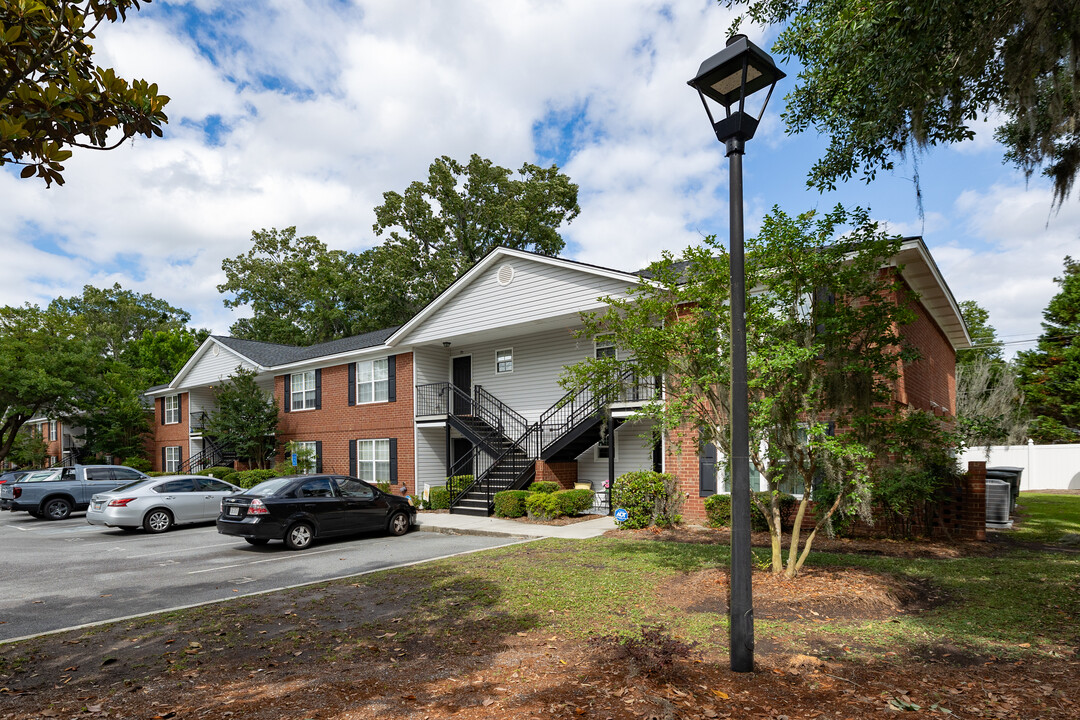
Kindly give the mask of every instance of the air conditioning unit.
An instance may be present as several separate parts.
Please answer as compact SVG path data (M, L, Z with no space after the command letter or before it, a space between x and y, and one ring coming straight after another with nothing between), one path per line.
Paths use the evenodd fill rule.
M1013 526L1010 517L1011 488L1010 483L1001 480L987 479L985 483L986 513L986 528L1009 529Z

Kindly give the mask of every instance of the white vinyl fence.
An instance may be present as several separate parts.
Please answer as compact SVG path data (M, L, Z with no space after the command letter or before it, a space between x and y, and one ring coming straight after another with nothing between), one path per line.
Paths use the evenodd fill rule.
M984 447L968 449L961 457L961 468L971 461L986 461L987 467L1006 466L1025 468L1021 478L1021 490L1080 490L1080 444L1038 445L1030 443L1026 445L1002 446L990 446L989 458Z

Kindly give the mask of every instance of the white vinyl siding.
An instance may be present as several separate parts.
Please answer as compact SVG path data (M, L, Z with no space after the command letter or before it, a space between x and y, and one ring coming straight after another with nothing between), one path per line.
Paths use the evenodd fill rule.
M560 317L577 317L580 312L601 309L604 305L597 300L604 295L620 296L635 283L602 276L581 268L550 265L544 262L523 258L506 258L474 277L468 286L464 287L406 337L400 339L411 344L435 341L462 334L517 326L523 328L538 322ZM514 278L508 285L501 285L495 280L500 267L505 264L514 268Z
M205 352L194 367L180 380L184 387L202 387L220 384L234 374L240 368L251 370L259 369L252 364L244 361L231 350L219 345L219 355L215 357L211 351Z
M164 397L164 424L175 424L180 422L179 395L173 395Z
M625 423L616 429L616 454L615 473L616 477L628 472L643 470L651 470L653 465L653 451L649 429L651 425L648 421L633 420ZM608 458L597 458L595 445L578 457L578 482L589 482L592 490L598 494L605 492L603 484L608 478Z
M315 408L316 393L315 370L299 373L295 373L290 376L291 390L291 400L290 411L302 410Z
M373 483L390 481L390 439L378 439L376 440L357 440L357 478Z
M164 447L165 453L165 466L162 470L167 473L175 473L179 471L180 461L180 454L181 448L178 446L173 447Z
M445 485L446 475L446 453L445 430L443 426L431 427L420 426L416 430L416 454L415 458L416 470L416 493L422 492L425 484L433 487Z
M356 398L357 404L388 401L388 358L380 358L375 360L360 361L356 363Z

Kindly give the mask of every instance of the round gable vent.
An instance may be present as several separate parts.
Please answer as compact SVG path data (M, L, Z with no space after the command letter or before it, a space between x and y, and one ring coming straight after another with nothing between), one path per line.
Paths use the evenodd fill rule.
M498 269L496 276L498 284L502 286L506 286L510 284L514 277L514 270L512 266L505 264Z
M220 352L220 351L219 347L215 344L212 348L212 353L214 357L219 356Z

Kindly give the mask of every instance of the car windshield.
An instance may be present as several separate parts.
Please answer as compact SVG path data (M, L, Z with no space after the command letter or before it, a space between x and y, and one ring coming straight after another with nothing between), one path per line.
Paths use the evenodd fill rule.
M59 470L43 470L29 473L26 477L22 478L19 482L25 483L34 482L40 482L58 479L61 471Z
M265 497L274 494L287 485L293 482L294 478L273 478L257 485L250 489L244 491L244 495L253 495L259 497Z

